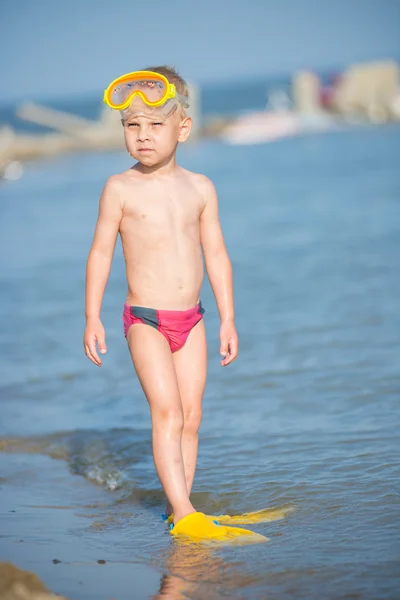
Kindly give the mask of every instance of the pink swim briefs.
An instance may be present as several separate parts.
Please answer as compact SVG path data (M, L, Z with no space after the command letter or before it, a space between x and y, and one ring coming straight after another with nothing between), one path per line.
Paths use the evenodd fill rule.
M130 326L136 323L142 323L153 327L162 333L168 342L173 353L183 347L192 328L202 319L204 312L205 312L200 301L195 307L184 311L158 310L137 306L131 306L125 303L123 313L124 333L126 338Z

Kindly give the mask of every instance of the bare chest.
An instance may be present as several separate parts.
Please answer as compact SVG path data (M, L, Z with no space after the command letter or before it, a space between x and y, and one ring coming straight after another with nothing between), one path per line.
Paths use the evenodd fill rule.
M193 228L198 227L201 211L201 197L190 190L159 190L158 193L144 193L128 199L125 203L122 227L138 230L148 234L167 236L179 233L189 232Z

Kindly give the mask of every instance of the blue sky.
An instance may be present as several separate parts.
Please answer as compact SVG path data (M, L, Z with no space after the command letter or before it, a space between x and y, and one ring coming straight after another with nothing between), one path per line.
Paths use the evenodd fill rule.
M1 104L32 98L42 98L48 94L54 97L99 93L117 76L153 63L175 64L186 79L201 82L220 81L253 75L287 74L299 68L330 69L358 61L391 57L400 60L400 0L222 0L161 0L116 3L99 0L19 0L8 2L2 7L0 25L0 73L2 84Z

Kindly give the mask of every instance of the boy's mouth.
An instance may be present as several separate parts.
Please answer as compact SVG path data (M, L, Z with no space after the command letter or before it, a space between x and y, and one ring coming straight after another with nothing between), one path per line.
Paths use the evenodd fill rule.
M154 150L150 148L149 148L138 148L138 151L141 152L150 152Z

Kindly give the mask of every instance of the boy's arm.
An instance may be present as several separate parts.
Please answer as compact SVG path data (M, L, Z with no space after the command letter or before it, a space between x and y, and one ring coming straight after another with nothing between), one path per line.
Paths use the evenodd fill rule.
M215 188L211 181L205 178L204 183L204 190L205 206L200 218L200 238L205 260L208 277L216 300L221 322L220 334L221 344L220 352L223 357L221 365L226 366L236 358L238 351L238 338L234 322L234 304L232 270L231 263L226 249L218 213L218 200Z
M101 195L99 206L99 213L92 245L88 257L86 271L86 293L85 306L86 326L84 336L84 347L86 355L96 365L101 366L102 362L96 351L96 340L101 353L106 353L105 334L100 318L100 314L103 297L110 270L118 232L122 215L122 205L119 181L112 177L107 182Z

